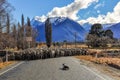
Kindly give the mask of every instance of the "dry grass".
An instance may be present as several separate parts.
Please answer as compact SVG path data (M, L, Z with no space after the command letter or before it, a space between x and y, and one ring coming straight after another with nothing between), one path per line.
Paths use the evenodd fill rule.
M0 62L0 69L5 68L5 67L10 65L16 62L14 61L10 61L8 62Z
M112 65L116 66L120 68L120 58L107 58L105 57L97 58L90 56L76 56L76 58L85 60L93 62L99 64L105 64Z

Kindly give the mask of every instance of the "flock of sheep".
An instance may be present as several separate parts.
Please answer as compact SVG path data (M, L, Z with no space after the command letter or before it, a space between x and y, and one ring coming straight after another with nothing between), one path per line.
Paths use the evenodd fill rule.
M8 53L7 57L8 55L8 60L32 60L41 59L54 58L59 57L70 56L85 55L90 55L94 54L93 55L94 57L96 53L94 52L92 52L92 54L90 54L91 52L87 49L73 48L31 48L23 50L16 52L7 52ZM113 56L120 56L120 52L119 50L117 51L113 50L112 52L110 51L105 50L107 51L103 52L105 51L99 53L101 54L98 54L98 57L104 56L108 55L107 56L115 57ZM4 56L0 58L0 61L4 61L6 60L6 56L5 54L6 52L3 52L3 55L1 53L1 57L2 56Z
M87 50L83 49L75 48L68 48L70 49L60 48L53 49L47 48L40 48L38 49L34 48L30 48L32 49L28 49L17 52L15 52L9 55L8 58L10 60L31 60L42 59L53 58L67 56L83 55L86 55L87 54Z

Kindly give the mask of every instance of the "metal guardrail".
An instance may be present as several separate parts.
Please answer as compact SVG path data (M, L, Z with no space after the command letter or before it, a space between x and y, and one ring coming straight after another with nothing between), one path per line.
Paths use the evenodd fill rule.
M13 52L5 50L0 50L0 62L5 62L6 60L6 63L9 59L9 56L13 54Z
M6 55L6 51L4 50L0 50L0 57L4 57Z

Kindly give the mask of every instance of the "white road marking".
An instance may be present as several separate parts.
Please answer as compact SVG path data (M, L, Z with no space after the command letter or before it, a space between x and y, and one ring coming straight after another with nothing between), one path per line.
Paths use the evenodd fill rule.
M106 79L98 74L87 67L85 66L83 66L83 67L94 74L103 80L107 80Z
M21 62L16 65L6 70L1 73L0 72L0 76L9 71L15 68L25 62Z
M83 65L83 67L94 74L103 80L107 80L106 79L98 74L87 67ZM79 61L75 60L74 61L74 62L79 63Z

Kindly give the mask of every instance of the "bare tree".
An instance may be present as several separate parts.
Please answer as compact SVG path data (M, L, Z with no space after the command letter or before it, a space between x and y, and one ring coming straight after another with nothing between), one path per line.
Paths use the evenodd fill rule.
M7 47L14 47L14 41L10 34L10 28L11 22L10 24L11 20L11 16L12 18L11 11L15 9L13 8L15 7L11 6L11 4L6 1L8 0L0 0L0 49L5 49ZM7 33L3 33L3 32L3 30L7 30L5 31L4 32L5 32ZM2 28L6 27L6 29L4 29Z
M7 17L6 19L7 15L9 15L9 19L12 18L11 10L12 12L14 9L14 8L11 4L6 1L8 0L0 0L0 20L2 28L6 27Z
M12 36L14 39L15 42L17 39L17 34L16 25L14 24L12 28Z

